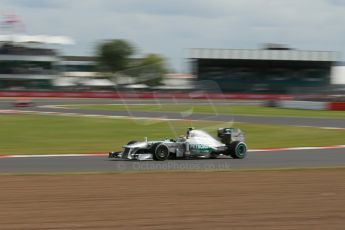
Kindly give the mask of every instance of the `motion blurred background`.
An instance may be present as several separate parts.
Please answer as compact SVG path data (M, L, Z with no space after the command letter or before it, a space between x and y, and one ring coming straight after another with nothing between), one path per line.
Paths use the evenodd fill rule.
M345 50L342 39L345 34L345 30L341 22L345 22L345 5L340 1L331 0L277 1L225 1L221 0L209 1L137 1L86 0L82 2L59 0L11 0L0 2L1 15L0 52L0 83L1 113L9 113L15 107L30 107L37 112L68 112L62 108L52 108L48 106L59 104L54 99L60 100L61 104L70 104L69 112L96 113L119 115L123 111L131 118L137 112L156 112L160 118L166 117L168 112L178 113L178 118L184 120L195 120L199 113L214 117L205 120L219 121L221 125L233 126L233 122L247 121L237 116L278 116L276 124L285 125L315 125L296 118L309 117L339 120L324 122L322 126L343 129L344 112L335 110L345 110L345 64L341 55ZM109 125L91 136L80 138L81 127L70 127L70 139L63 135L48 138L44 132L37 134L35 140L29 141L30 134L24 135L20 141L22 148L15 144L19 129L24 134L23 126L13 126L5 115L3 133L16 133L11 140L6 136L2 137L7 146L2 149L3 154L25 151L25 142L33 146L42 146L41 150L33 149L31 153L67 152L74 146L82 146L75 152L105 151L116 138L115 144L121 146L123 141L131 135L114 138ZM278 136L269 128L266 133L274 137L270 142L262 142L255 126L245 127L249 135L249 144L253 147L293 147L313 145L326 145L318 138L325 139L325 130L319 130L320 137L314 137L297 130L286 132L286 137ZM169 123L168 128L171 132L159 133L153 125L149 128L155 136L183 133L186 126L191 126L193 121L178 125ZM53 139L62 138L69 142L73 136L74 141L60 151L61 145L51 144ZM327 143L342 144L340 134L327 135ZM28 133L38 129L42 117L34 117L35 122L28 122L36 125L26 129ZM132 126L156 124L156 121L145 122L134 119L136 124ZM279 117L292 117L296 120L289 124ZM86 139L93 140L93 148L88 144L79 142ZM18 116L15 125L23 121L23 117ZM39 142L43 140L47 141L45 147ZM129 105L128 100L139 100ZM110 133L105 138L100 133ZM126 127L117 128L122 132ZM76 99L86 99L82 103ZM230 124L222 124L226 119ZM182 127L178 131L172 127ZM219 117L226 114L227 119Z
M344 167L345 163L345 64L343 56L345 52L345 0L95 0L0 0L0 185L0 229L9 229L151 229L344 229L345 201ZM215 137L218 128L232 127L239 128L245 133L248 154L245 159L237 160L224 155L217 159L203 159L155 161L108 160L108 151L119 151L132 140L152 140L173 139L185 134L188 127L205 130Z
M80 2L45 0L34 1L16 0L14 1L2 1L0 5L2 16L0 42L0 90L4 92L12 91L89 91L189 92L194 91L231 93L262 94L312 95L321 99L337 97L337 100L344 95L345 67L341 54L345 50L341 38L345 33L341 21L344 21L343 10L345 6L341 1L328 0L306 1L247 1L189 1L182 4L178 1L115 1L86 1ZM18 94L18 96L33 96L30 94ZM218 86L210 87L209 81Z

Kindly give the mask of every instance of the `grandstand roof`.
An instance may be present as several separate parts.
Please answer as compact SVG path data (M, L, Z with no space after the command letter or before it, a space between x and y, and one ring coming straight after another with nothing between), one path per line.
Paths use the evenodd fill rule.
M25 43L37 43L54 44L63 45L74 44L74 40L66 36L58 36L38 35L24 35L16 34L12 34L10 35L0 35L0 42L6 42Z
M339 57L339 53L331 51L313 51L293 50L295 49L290 50L258 49L214 49L198 48L188 49L187 58L192 59L215 59L250 60L267 60L290 61L320 61L333 62L338 61Z

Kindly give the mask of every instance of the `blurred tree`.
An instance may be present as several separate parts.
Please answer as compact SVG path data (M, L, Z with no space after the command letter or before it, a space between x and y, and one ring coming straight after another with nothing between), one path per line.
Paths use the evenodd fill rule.
M113 73L124 69L128 67L129 61L129 57L135 53L135 49L133 45L127 41L119 39L115 39L113 40L106 41L98 45L97 50L97 59L99 66L102 71L109 72L113 72Z
M161 56L157 54L147 54L145 57L144 56L139 64L139 66L147 73L144 75L148 76L143 83L144 83L150 86L155 86L160 85L162 80L164 76L168 71L167 65L165 59Z

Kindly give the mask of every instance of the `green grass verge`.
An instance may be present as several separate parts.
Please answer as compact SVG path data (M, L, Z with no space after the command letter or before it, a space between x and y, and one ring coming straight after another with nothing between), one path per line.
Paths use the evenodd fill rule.
M345 111L321 111L294 109L290 109L267 107L262 106L240 105L188 105L184 104L176 105L165 104L159 105L93 105L69 105L63 107L72 108L88 109L97 110L112 110L116 111L123 110L142 111L177 112L194 113L217 114L240 115L267 116L290 117L305 117L322 118L345 119Z
M309 128L278 125L267 125L243 123L237 123L235 124L227 123L195 121L165 121L122 119L74 117L43 115L0 115L0 154L46 154L107 152L111 150L120 150L121 146L131 140L143 140L146 135L150 139L161 139L165 137L175 137L185 133L187 127L191 126L208 131L215 136L217 127L238 127L245 131L248 144L250 148L286 147L309 146L318 146L344 144L344 130L328 130L316 128Z

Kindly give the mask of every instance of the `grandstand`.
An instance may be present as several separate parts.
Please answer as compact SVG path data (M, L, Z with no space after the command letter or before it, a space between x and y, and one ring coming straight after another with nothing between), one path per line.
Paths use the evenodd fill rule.
M329 86L332 83L330 78L332 65L337 61L339 56L337 52L319 51L305 51L292 49L279 45L267 45L262 49L189 49L189 53L187 58L191 60L193 69L192 71L197 77L199 81L208 80L213 81L219 85L220 89L224 92L243 92L266 93L288 93L294 89L305 90Z
M40 36L18 35L0 35L0 89L12 89L16 90L35 89L39 90L52 88L53 80L59 77L61 71L58 66L61 59L55 49L49 48L46 46L49 44L69 44L73 41L67 37L59 36Z
M98 75L96 65L96 57L92 56L63 56L61 57L62 61L60 64L60 68L64 71L63 76L68 77L97 77Z

